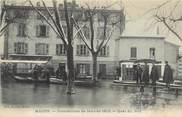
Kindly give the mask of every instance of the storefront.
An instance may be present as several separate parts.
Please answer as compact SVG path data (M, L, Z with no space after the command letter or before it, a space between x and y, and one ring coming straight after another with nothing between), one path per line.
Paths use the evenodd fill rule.
M48 56L40 55L34 56L22 55L13 54L9 55L9 56L8 60L1 60L2 63L8 66L9 72L15 74L25 74L29 73L31 69L32 69L35 64L48 64L49 61L50 63L50 61L52 57L53 56Z

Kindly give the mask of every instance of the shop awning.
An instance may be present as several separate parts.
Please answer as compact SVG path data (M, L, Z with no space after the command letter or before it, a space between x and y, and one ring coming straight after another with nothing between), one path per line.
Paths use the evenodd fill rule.
M52 56L44 55L22 55L14 54L10 54L8 59L4 60L0 60L0 63L41 63L39 64L43 63L46 63L51 60Z

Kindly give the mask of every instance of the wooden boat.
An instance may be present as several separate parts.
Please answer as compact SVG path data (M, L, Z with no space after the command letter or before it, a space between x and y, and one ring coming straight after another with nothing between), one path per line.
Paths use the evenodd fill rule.
M66 81L63 81L63 79L60 79L55 77L51 77L50 79L49 77L49 82L55 84L66 84Z
M21 82L34 83L46 83L50 82L46 79L40 78L40 77L37 79L35 79L31 77L24 77L18 76L14 76L14 79L17 81Z

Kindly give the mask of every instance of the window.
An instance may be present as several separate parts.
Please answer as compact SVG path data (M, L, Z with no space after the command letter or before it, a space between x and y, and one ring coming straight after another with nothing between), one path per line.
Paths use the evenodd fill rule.
M27 10L15 10L14 13L14 17L18 18L27 19L29 15L29 11Z
M82 31L84 35L86 38L86 39L90 39L90 31L89 27L85 26L82 28ZM81 34L78 34L78 38L80 39L83 38L79 35Z
M97 38L100 39L104 39L104 27L98 27L97 30ZM106 38L109 37L110 33L110 28L107 27L106 30Z
M150 59L155 59L155 48L151 48L149 49Z
M61 55L66 55L66 49L64 44L56 44L56 55L60 56Z
M85 26L84 28L83 26L83 33L86 38L86 39L90 39L90 31L89 27Z
M77 64L77 74L80 75L90 75L90 64Z
M41 11L41 12L49 21L49 14L45 11ZM37 13L37 19L44 19L41 15Z
M65 26L63 26L64 33L67 38L67 27ZM61 38L58 36L57 34L57 38Z
M85 46L87 45L77 45L77 55L82 56L88 56L89 55L89 51L87 47Z
M130 55L131 59L136 59L137 57L137 48L136 47L132 47L131 50L131 57Z
M44 43L37 43L35 46L35 53L38 55L47 55L49 52L49 45Z
M26 54L28 51L28 44L23 42L18 42L14 43L14 52L17 54Z
M39 37L48 37L49 35L49 26L43 25L40 25L36 26L36 36Z
M26 30L26 25L22 23L21 22L18 26L18 30L17 34L18 32L17 36L24 37L26 36L26 32L25 34Z
M102 48L99 53L99 56L109 56L109 46L106 46Z
M100 75L106 75L106 64L99 64L99 71Z

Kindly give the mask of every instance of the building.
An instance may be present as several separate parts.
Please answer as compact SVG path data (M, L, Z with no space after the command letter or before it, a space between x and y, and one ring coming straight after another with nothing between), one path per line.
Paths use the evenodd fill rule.
M182 77L182 55L180 54L179 53L178 60L178 78L181 79Z
M162 77L163 74L165 61L168 61L174 72L173 73L173 74L176 79L178 72L178 64L177 60L178 58L178 54L179 46L165 41L165 37L157 36L122 36L116 40L116 61L120 61L120 63L125 62L131 62L135 60L142 59L152 59L157 61L160 63L158 67ZM131 72L129 68L133 68L133 66L126 66L126 72ZM151 69L151 67L148 68ZM128 70L127 68L128 67Z
M43 19L37 12L35 12L31 6L21 6L11 5L7 7L7 17L15 17L14 21L8 27L8 29L5 35L4 48L4 58L7 59L19 60L22 59L43 60L47 59L52 58L51 63L56 70L59 64L66 68L67 63L65 46L61 40L51 28ZM113 45L115 45L115 40L121 34L124 26L120 24L114 27L114 31L110 41L107 46L103 48L99 54L98 59L98 72L105 76L114 76L115 67L117 63L115 60L115 56L114 52L115 48ZM90 75L92 72L92 57L89 51L82 41L78 35L74 41L74 62L76 71L78 75ZM103 20L101 15L99 12L103 10L97 8L97 14L94 18L95 23L94 30L96 30L95 38L99 41L101 40L103 33ZM74 4L74 13L76 18L81 18L78 23L83 23L88 14L73 1L67 5ZM124 23L124 16L123 11L119 10L106 10L106 12L110 13L112 19L116 21L119 20L123 20ZM28 72L28 69L32 69L32 65L24 64L14 64L13 67L17 73L22 72ZM64 32L66 32L66 23L65 21L63 5L59 3L59 9L61 14L60 14L63 26ZM83 28L84 35L88 38L88 42L90 36L88 22L84 22L88 24ZM49 18L44 9L39 2L38 2L36 7L44 13L47 18ZM108 31L110 31L112 26L112 22L108 26ZM50 6L51 13L53 9ZM75 28L73 32L76 32Z
M22 60L20 59L29 60L47 60L51 58L50 62L56 70L59 64L66 69L67 60L66 57L66 53L64 45L61 40L39 14L34 11L31 6L20 6L12 5L7 7L7 17L11 17L16 16L15 20L8 27L8 29L5 35L4 46L4 59ZM141 59L153 59L160 62L161 75L162 75L164 66L164 61L167 60L172 67L174 71L174 75L176 78L178 71L177 73L178 66L177 64L178 46L171 43L165 41L165 37L155 36L120 36L124 28L125 17L123 11L117 10L106 10L111 16L111 20L116 21L121 20L120 24L114 27L114 31L109 42L107 46L103 48L99 54L97 63L98 65L98 73L100 73L103 78L113 78L116 74L116 69L122 61L131 61ZM92 58L91 54L79 36L76 36L73 47L74 47L74 63L77 76L86 75L91 75L92 71ZM94 22L96 22L94 26L94 30L96 30L95 38L97 39L97 43L100 41L103 35L103 25L102 27L103 20L99 12L102 11L98 8L98 14L94 18ZM88 22L84 22L84 19L88 16L74 1L70 4L75 4L74 11L75 17L80 18L79 23L86 23L88 26ZM14 64L13 66L14 72L18 73L22 72L27 73L29 69L33 68L33 65L25 64ZM64 31L66 32L66 25L64 16L63 11L63 5L60 3L59 8ZM90 32L89 26L83 27L83 32L88 39L89 42ZM38 2L36 7L40 10L44 11L45 10ZM108 27L108 33L112 27L112 23L110 23ZM46 14L46 12L44 12L47 18L49 18ZM49 8L51 11L52 9L50 6ZM73 32L76 32L75 28Z

